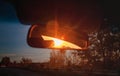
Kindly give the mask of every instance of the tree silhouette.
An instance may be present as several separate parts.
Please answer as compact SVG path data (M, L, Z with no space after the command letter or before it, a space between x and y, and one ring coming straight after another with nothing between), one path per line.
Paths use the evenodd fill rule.
M80 63L76 65L81 65L81 67L86 68L84 67L94 69L96 68L97 70L98 68L101 69L111 69L118 70L120 67L120 26L118 25L113 25L115 26L110 25L108 26L106 27L108 28L103 28L98 31L94 32L88 34L89 38L89 42L88 40L89 44L88 49L87 51L78 51L76 52L78 53L74 54L78 56L74 56L74 60L76 60L74 64L78 63Z
M24 56L21 60L21 63L26 64L32 63L32 60L28 58L24 58Z
M6 57L3 57L1 61L1 65L3 65L8 66L11 62L9 57L5 56Z

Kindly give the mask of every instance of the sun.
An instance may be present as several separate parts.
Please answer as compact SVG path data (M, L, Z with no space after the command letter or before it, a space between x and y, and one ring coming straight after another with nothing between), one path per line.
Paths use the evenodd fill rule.
M54 47L61 47L63 43L63 41L55 38L53 39L54 43Z

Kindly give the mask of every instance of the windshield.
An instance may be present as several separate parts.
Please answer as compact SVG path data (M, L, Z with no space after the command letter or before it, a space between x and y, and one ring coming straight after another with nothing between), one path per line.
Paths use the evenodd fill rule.
M100 1L101 7L103 11L101 16L103 17L102 22L98 25L97 29L93 27L92 26L92 30L89 30L90 27L85 27L83 26L87 24L87 22L81 21L84 20L89 22L88 23L95 24L93 23L95 19L89 15L88 18L92 19L93 22L87 21L90 19L86 20L87 16L79 16L83 18L78 23L82 23L81 27L73 27L78 30L77 32L78 36L80 32L79 29L80 29L84 32L85 32L88 38L88 49L84 50L77 50L82 48L80 47L67 41L62 40L49 36L45 35L41 35L42 39L46 40L50 40L53 42L52 47L57 47L57 49L46 49L36 48L30 47L27 43L27 35L30 28L32 24L27 26L27 25L21 23L19 19L15 9L9 2L2 0L0 2L0 76L29 76L119 76L120 74L120 25L120 21L119 16L120 18L119 6L118 2L112 1ZM62 47L67 48L78 48L73 50L60 49L58 49ZM91 6L93 13L94 11L93 10L97 8L98 7L92 7ZM80 13L85 13L89 14L89 12L84 11ZM66 36L69 38L68 36L72 34L70 33ZM53 30L50 26L50 31ZM67 14L64 15L67 17ZM71 19L71 21L75 21L73 20ZM36 31L35 33L32 33L35 35ZM60 19L63 21L65 20ZM82 30L85 29L87 30Z

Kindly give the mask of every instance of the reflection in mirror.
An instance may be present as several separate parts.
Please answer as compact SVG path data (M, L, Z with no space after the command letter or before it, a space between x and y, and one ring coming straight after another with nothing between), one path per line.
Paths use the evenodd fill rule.
M65 49L69 48L67 49L80 49L82 48L72 43L62 40L55 38L47 36L42 35L42 38L46 41L47 40L51 40L52 42L52 39L54 44L51 46L50 47L50 48L54 48L61 49L61 48Z
M82 49L86 49L87 47L87 38L85 38L83 34L81 33L83 32L79 32L79 34L76 29L76 31L72 29L73 28L68 26L64 27L60 27L56 26L58 24L56 23L49 23L45 26L46 25L42 25L36 24L38 25L32 25L29 30L28 34L28 38L27 39L28 45L32 46L30 47L42 48L57 49L64 49L68 50L77 49L81 50Z

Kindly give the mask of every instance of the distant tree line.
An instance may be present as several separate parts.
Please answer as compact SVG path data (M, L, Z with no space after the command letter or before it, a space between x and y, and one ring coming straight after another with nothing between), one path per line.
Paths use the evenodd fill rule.
M17 63L16 61L11 62L11 61L10 57L6 56L2 58L0 64L0 66L6 66L4 67L10 66L14 64L15 67ZM32 63L32 59L28 58L26 58L22 57L19 64L23 64L24 65Z

